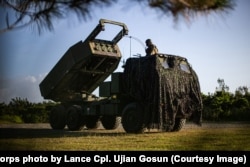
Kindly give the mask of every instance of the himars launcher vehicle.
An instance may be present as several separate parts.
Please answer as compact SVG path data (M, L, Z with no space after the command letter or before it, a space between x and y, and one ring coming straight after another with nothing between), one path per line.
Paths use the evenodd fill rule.
M128 28L124 23L108 20L100 19L99 23L89 36L83 42L81 41L70 47L58 62L39 85L42 97L49 99L59 103L50 111L50 124L53 129L64 129L66 125L69 130L79 130L84 126L89 129L97 128L101 122L105 129L116 129L120 122L127 133L142 133L146 129L156 128L165 131L179 131L185 123L186 119L190 119L197 124L201 124L202 118L202 101L199 82L196 74L185 57L159 53L155 55L149 56L128 58L123 66L124 72L114 72L118 66L122 56L117 44L122 37L128 34ZM112 40L104 40L96 38L99 33L104 30L105 24L109 24L122 27L120 31ZM94 90L99 87L99 97L92 94ZM110 75L112 81L105 81Z

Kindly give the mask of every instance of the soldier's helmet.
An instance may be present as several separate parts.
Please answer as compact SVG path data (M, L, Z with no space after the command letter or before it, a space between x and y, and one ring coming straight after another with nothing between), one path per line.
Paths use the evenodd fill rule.
M147 45L152 44L152 40L151 39L147 39L145 42Z

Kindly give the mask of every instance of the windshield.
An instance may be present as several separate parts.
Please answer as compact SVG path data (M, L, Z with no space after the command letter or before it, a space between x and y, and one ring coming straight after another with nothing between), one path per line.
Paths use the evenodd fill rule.
M181 61L180 64L180 68L181 70L186 72L189 73L190 73L190 69L186 61Z
M161 60L160 59L161 64L164 69L177 68L185 72L190 73L190 68L188 64L185 60L178 60L170 58L165 58Z

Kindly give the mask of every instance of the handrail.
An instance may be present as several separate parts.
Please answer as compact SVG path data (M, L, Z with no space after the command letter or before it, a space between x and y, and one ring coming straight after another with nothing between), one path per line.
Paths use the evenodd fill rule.
M100 18L99 23L96 27L85 40L86 41L90 41L95 39L96 37L100 32L105 30L105 23L121 26L122 28L122 30L115 36L111 42L114 44L118 43L123 36L128 35L128 30L127 26L123 23L115 21L105 19L101 19Z

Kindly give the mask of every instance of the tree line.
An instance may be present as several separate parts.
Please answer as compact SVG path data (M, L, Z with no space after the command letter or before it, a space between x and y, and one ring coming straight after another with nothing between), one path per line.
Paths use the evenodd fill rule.
M17 97L10 100L9 104L4 103L0 103L0 123L7 123L11 122L18 123L44 123L49 122L49 114L50 110L49 108L55 105L55 103L51 101L47 102L37 103L32 103L27 100L27 98L23 99L19 97Z
M233 93L229 93L229 87L225 84L224 80L219 78L217 81L219 85L216 89L214 93L211 93L207 95L202 94L203 106L203 121L250 121L250 92L246 86L241 86ZM25 99L20 98L16 97L11 100L8 104L0 103L0 123L10 122L21 123L45 123L49 122L49 113L51 108L57 104L52 101L48 101L40 103L32 103Z
M219 85L216 89L215 93L206 95L202 94L203 104L203 118L204 120L213 121L250 121L250 93L247 87L245 86L241 86L236 89L235 93L230 93L229 91L229 87L225 84L224 80L219 78L217 81Z

